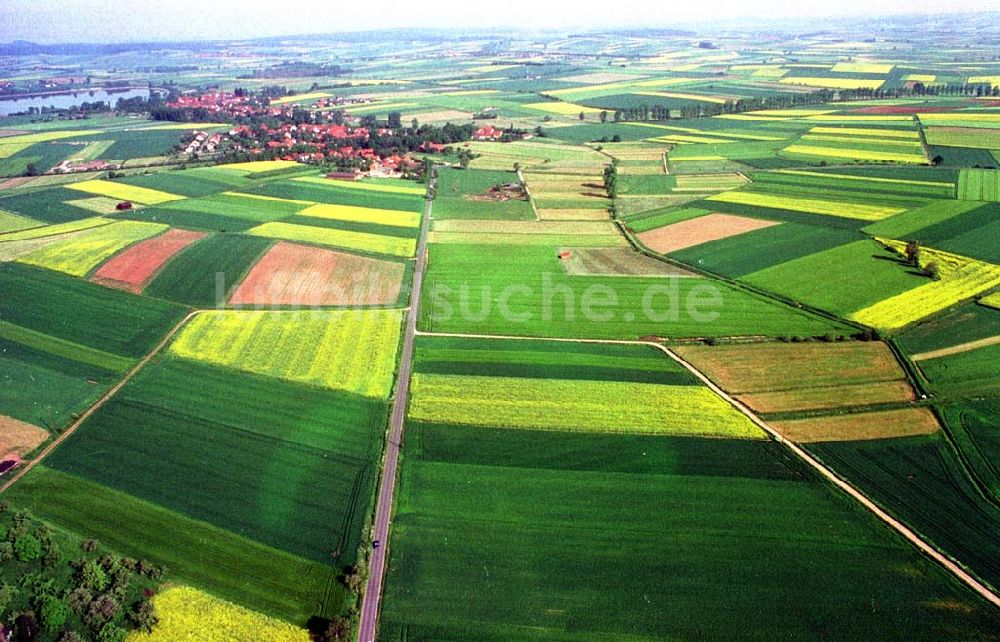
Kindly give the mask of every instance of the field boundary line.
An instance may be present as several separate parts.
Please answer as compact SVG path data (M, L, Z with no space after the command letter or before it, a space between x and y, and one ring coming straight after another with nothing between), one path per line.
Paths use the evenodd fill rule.
M205 310L195 310L184 317L163 337L159 343L125 374L123 378L104 394L88 408L64 431L27 464L21 468L8 480L0 486L0 495L6 491L46 458L60 445L66 440L91 416L118 393L121 389L165 347L181 328L193 318Z
M509 336L450 333L435 333L419 332L423 336L440 336L460 338L506 339L544 341L558 341L572 343L597 343L625 345L645 345L658 349L686 369L711 390L730 404L776 441L787 448L796 456L824 478L857 502L890 528L895 531L926 556L949 572L970 589L995 607L1000 608L1000 597L990 588L979 581L957 563L926 541L902 522L892 516L832 470L793 441L787 439L742 403L732 397L691 364L662 344L654 342L638 340L612 340Z

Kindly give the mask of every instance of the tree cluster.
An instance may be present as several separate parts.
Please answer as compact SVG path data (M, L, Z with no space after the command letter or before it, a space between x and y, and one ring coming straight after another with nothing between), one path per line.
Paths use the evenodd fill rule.
M4 501L0 506L0 621L6 622L13 639L43 642L122 642L130 630L151 630L158 620L150 597L163 577L163 570L150 563L101 552L99 543L94 540L77 541L55 533L49 526L34 519L25 511L12 512Z

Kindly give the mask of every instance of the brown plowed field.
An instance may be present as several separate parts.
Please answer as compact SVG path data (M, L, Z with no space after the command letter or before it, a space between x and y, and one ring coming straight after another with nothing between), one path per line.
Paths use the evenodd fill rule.
M394 304L398 299L404 272L404 263L374 259L315 247L280 241L261 258L234 292L229 303L236 305L298 305L313 306Z
M658 253L665 254L705 243L730 237L779 224L774 221L768 221L726 214L714 213L665 226L660 228L639 234L638 238L648 247Z

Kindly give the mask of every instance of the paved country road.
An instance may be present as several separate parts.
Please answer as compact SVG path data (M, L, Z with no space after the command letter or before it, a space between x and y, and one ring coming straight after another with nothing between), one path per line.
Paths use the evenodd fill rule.
M379 541L379 547L372 550L369 562L369 577L364 594L359 624L358 642L371 642L375 639L388 545L388 539L400 446L408 398L416 324L418 320L423 277L426 265L426 247L431 215L432 201L427 199L416 251L416 261L411 290L410 305L405 325L402 352L398 374L396 394L393 405L384 465L380 483L373 527L373 539ZM432 180L431 189L435 186Z

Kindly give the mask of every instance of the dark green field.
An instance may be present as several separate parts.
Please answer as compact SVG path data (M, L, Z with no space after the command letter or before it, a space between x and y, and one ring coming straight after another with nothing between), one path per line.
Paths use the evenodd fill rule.
M892 513L902 519L938 546L954 555L989 583L995 586L1000 580L1000 543L995 536L1000 524L1000 511L995 498L988 501L965 475L953 449L938 435L868 441L813 444L808 447L834 469Z
M301 624L317 613L333 613L340 610L344 592L329 566L303 559L258 543L104 486L41 465L4 496L16 507L27 509L40 518L84 537L92 537L121 553L165 565L171 578L205 589L220 597L236 601L251 608Z
M236 286L256 261L272 244L272 240L240 235L219 234L203 240L184 251L168 264L148 286L145 291L147 295L175 301L197 307L212 307L227 300L226 294ZM221 286L217 288L217 279L221 279Z
M385 420L386 406L374 401L170 358L146 368L46 461L50 467L91 480L273 547L322 563L350 564L354 561L374 473L371 464L377 451L379 431Z
M848 230L787 222L779 225L765 228L684 249L670 254L672 258L704 270L731 278L738 278L786 262L847 244L858 239L858 234Z
M410 422L399 488L380 634L381 640L812 639L860 639L874 630L891 639L979 638L997 627L996 614L873 520L868 514L816 478L781 446L771 441L574 434ZM639 347L562 345L551 342L420 339L417 349L416 371L493 375L523 355L523 376L617 377L626 372L668 376L679 367Z
M43 269L12 263L0 264L0 319L69 341L126 357L140 357L149 352L188 311L181 306L124 293Z
M94 216L93 212L65 203L69 201L82 199L92 196L80 191L57 187L34 192L24 193L6 197L0 197L0 209L15 213L50 224L82 219Z
M117 180L122 183L158 190L191 198L206 196L231 189L225 181L212 180L211 176L205 173L199 175L185 171L167 171L158 173L129 176Z
M316 203L337 204L418 212L422 212L424 205L424 200L421 196L389 193L347 188L339 188L334 185L329 186L297 181L276 181L263 184L255 188L239 190L245 192L286 199L311 201Z

